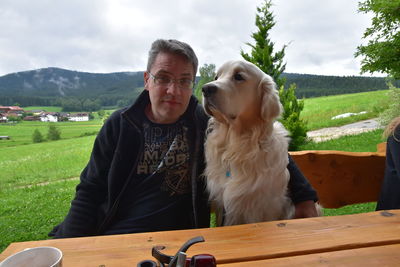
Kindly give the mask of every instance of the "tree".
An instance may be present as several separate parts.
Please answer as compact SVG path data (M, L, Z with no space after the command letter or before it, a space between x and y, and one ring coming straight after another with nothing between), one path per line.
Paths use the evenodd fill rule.
M35 143L39 143L44 141L43 134L42 136L41 132L37 129L36 128L32 135L32 141Z
M102 107L98 104L99 103L90 99L85 99L84 101L83 99L82 106L82 110L87 111L96 111L100 109Z
M307 132L307 127L304 121L300 119L300 114L304 107L304 101L297 100L295 93L296 85L291 83L291 85L286 91L283 86L279 89L279 94L284 110L280 121L291 134L292 138L289 146L289 150L293 151L306 142Z
M242 50L241 54L244 59L253 63L266 73L272 77L279 88L285 84L285 78L281 77L281 75L285 69L286 65L283 60L285 54L286 44L279 52L274 52L274 43L269 38L269 32L275 25L273 13L270 10L272 4L271 0L265 0L263 6L257 8L256 21L255 23L258 29L258 31L252 34L252 38L255 40L255 44L247 43L246 44L251 47L251 54L249 55Z
M258 31L252 34L252 38L255 40L255 44L245 43L251 47L251 54L249 55L242 50L241 54L244 59L253 63L259 67L263 71L272 77L277 85L279 92L280 100L284 109L280 122L285 126L290 133L291 141L289 145L289 150L297 150L299 145L303 144L306 140L307 128L306 122L300 119L300 114L303 109L304 105L303 101L298 101L295 94L296 85L292 84L288 90L284 88L286 80L281 75L285 69L286 65L283 61L285 54L286 45L284 45L282 49L276 52L274 50L274 44L269 37L269 32L273 27L275 25L273 13L270 11L272 4L271 0L265 0L263 5L261 7L257 7L256 22L255 23L258 29Z
M103 118L103 117L105 114L105 110L99 110L97 113L99 118Z
M389 94L388 108L383 111L383 112L379 114L379 121L382 126L387 126L390 121L396 117L400 116L400 88L396 88L391 82L388 82L389 89L388 96Z
M214 80L216 73L216 68L215 64L204 64L202 68L201 66L199 70L200 74L200 79L197 83L194 93L197 98L197 99L201 100L202 98L202 90L203 85L213 80Z
M47 138L49 140L59 140L61 137L61 133L59 129L53 124L50 124L48 129Z
M378 72L385 73L396 79L400 79L400 33L399 29L400 17L400 0L366 0L362 2L359 2L359 11L363 13L367 13L371 12L375 15L372 19L372 25L364 31L363 39L369 39L367 45L359 45L355 54L356 57L362 57L361 64L361 73L369 72L370 73Z

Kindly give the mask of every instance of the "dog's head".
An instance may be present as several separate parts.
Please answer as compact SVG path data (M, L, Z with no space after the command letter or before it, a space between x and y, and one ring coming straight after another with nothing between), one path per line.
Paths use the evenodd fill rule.
M239 121L243 125L252 126L253 123L266 122L273 122L281 113L282 108L276 86L271 77L267 75L255 65L247 61L239 60L237 61L229 61L223 64L218 70L215 80L206 84L202 87L203 97L203 104L207 113L212 116L218 121L222 123L233 124Z

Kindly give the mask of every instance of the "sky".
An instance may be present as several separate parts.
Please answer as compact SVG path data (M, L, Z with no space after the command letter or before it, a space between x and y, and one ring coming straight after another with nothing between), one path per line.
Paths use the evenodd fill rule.
M240 51L250 52L250 47L245 43L254 43L251 34L257 30L255 23L256 8L262 6L263 0L145 0L139 1L121 0L1 0L0 9L0 76L10 73L49 67L55 67L79 71L102 73L133 71L145 71L148 53L152 42L159 38L176 39L189 43L195 51L199 59L199 66L206 64L215 64L217 68L227 61L233 59L241 59ZM285 52L286 72L295 73L345 76L360 75L360 58L353 58L357 47L366 42L362 37L365 30L371 23L371 15L358 12L358 0L274 0L272 9L276 24L269 33L277 51L287 44Z

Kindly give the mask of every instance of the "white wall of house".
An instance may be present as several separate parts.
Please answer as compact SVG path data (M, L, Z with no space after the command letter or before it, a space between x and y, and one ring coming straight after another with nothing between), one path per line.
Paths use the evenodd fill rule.
M69 121L89 121L89 117L88 115L82 116L76 116L72 115L69 117Z
M58 117L56 116L52 116L54 115L46 114L48 115L41 116L40 119L42 122L56 122L58 121Z

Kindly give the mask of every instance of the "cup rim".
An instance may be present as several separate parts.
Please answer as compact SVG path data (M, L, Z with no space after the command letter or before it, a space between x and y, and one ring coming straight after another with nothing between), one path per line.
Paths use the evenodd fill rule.
M59 248L51 246L40 246L38 247L34 247L26 248L13 254L12 254L6 258L2 261L0 263L0 267L2 267L6 262L6 261L15 256L19 254L21 254L29 250L46 249L48 249L49 248L57 251L59 255L56 260L55 263L50 266L51 267L58 263L62 260L63 254L61 250Z

